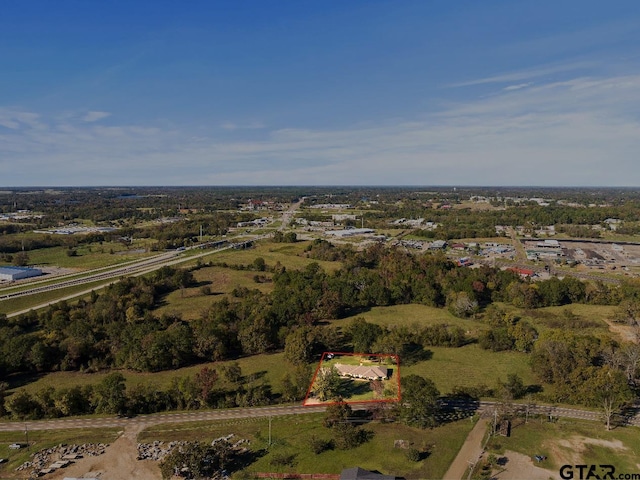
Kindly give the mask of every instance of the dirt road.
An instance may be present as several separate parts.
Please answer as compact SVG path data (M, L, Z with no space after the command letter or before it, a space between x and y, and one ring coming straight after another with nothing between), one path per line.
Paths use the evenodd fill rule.
M481 418L469 434L458 454L444 476L444 480L462 480L471 462L476 462L481 456L483 452L482 444L488 427L488 420Z
M46 477L52 480L60 480L66 477L76 478L87 477L95 477L104 480L160 480L162 476L157 462L151 460L137 461L137 435L145 427L142 425L132 425L127 427L121 436L107 448L105 454L97 457L87 457L76 461L70 466Z

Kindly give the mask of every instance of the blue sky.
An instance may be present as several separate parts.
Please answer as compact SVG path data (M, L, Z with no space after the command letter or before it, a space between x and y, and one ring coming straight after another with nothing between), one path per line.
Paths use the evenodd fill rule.
M220 0L216 1L21 1L3 3L0 15L0 186L153 185L578 185L635 186L640 185L640 9L635 1L393 1Z

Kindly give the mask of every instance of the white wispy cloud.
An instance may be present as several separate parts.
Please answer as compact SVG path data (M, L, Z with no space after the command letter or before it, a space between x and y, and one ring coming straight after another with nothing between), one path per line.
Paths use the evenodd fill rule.
M40 121L41 116L35 113L10 107L0 107L0 126L14 130L26 127L33 128L42 128L46 127Z
M530 82L526 82L528 83L523 83L514 85L510 85L504 88L503 90L508 91L512 91L517 90L531 86L534 83Z
M351 184L636 185L640 184L640 170L637 166L637 153L640 149L640 73L608 77L574 77L560 82L540 83L503 89L494 95L448 105L440 111L426 114L420 119L369 121L367 125L337 130L327 129L287 128L269 131L256 140L249 129L240 136L196 137L191 131L125 124L105 126L71 119L58 120L27 112L0 110L0 124L12 125L0 133L0 185L185 184Z
M232 122L226 122L220 125L221 128L227 130L247 130L262 129L266 128L264 124L260 122L253 122L240 124Z
M90 123L95 122L108 117L112 114L111 113L102 111L89 111L82 117L82 121Z
M465 87L486 84L515 82L542 77L554 74L568 72L574 72L594 67L596 63L589 61L580 61L555 65L551 65L530 69L520 70L512 72L508 72L498 75L449 84L448 87Z

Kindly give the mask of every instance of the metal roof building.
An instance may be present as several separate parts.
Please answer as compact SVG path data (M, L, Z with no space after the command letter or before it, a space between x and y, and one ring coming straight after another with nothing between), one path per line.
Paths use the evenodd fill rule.
M19 267L5 266L0 268L0 281L13 281L42 275L44 273L40 269L24 267Z

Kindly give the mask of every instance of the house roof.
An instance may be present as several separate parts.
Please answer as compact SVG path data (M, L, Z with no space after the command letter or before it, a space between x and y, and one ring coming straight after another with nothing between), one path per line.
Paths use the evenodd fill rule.
M375 366L360 366L352 365L336 364L335 366L338 371L340 375L344 375L357 376L365 378L386 378L388 375L388 369L383 367Z
M359 467L352 467L354 468L349 468L342 471L340 476L340 480L394 480L397 478L394 476L386 475L366 470Z

